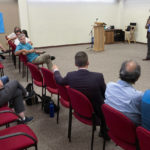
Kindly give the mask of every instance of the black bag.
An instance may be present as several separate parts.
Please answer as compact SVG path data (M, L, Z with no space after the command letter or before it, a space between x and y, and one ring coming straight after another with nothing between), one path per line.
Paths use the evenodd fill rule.
M49 109L50 111L49 107L50 103L53 103L54 105L54 112L56 112L60 109L59 108L54 102L51 98L50 96L43 95L42 98L42 109L43 109L45 113L49 113Z
M32 98L28 98L26 101L26 104L29 105L38 104L39 102L38 103L38 98L36 94L35 95L35 91L34 91L31 83L29 83L26 87L27 92L28 92L31 97Z

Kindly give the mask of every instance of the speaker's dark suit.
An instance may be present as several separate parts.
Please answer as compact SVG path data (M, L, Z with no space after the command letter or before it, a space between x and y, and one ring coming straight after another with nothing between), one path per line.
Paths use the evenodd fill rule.
M63 78L62 78L59 71L55 71L54 74L55 80L56 78L56 83L60 84L61 85L69 85L70 87L75 89L81 92L88 97L92 104L95 112L99 118L100 118L102 122L105 122L104 119L101 109L101 106L104 102L104 95L106 87L104 79L102 74L101 73L91 72L85 69L80 69L77 71L70 72Z

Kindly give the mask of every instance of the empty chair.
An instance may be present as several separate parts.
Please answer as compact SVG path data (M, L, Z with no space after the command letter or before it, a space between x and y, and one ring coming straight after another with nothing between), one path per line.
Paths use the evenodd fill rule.
M11 47L12 53L12 58L16 69L16 57L14 53L15 53L16 46L10 39L8 42L10 49Z
M58 91L60 96L59 100L64 107L69 108L70 108L70 102L69 97L67 91L67 86L58 85L57 83ZM59 121L59 117L58 115L58 119Z
M128 118L123 114L117 110L113 108L106 104L104 104L102 105L102 109L109 131L108 129L108 133L110 137L115 143L121 147L126 150L136 150L136 127L134 123ZM104 142L103 149L105 149L105 140Z
M12 109L7 106L2 106L4 107L0 107L0 126L6 125L6 127L9 127L9 124L13 122L17 122L20 118L21 119L19 115L17 115L14 111L13 113Z
M0 148L4 150L17 150L26 149L32 146L35 146L35 150L39 149L37 147L37 143L38 141L36 136L32 130L26 125L18 125L16 126L15 126L1 130L0 131Z
M27 63L27 67L29 68L31 75L32 81L31 92L32 90L36 97L39 97L42 102L42 97L44 93L44 90L45 86L44 88L43 78L41 73L38 67L39 66L35 66L37 65L31 63ZM39 94L35 92L34 88L34 84L39 87L42 87L42 96ZM37 100L38 102L38 99Z
M69 96L71 105L70 104L70 109L69 126L68 133L69 137L69 141L71 141L71 134L72 118L72 110L73 108L73 113L76 119L77 119L81 122L87 125L93 126L92 127L92 131L91 146L91 150L93 150L94 133L94 132L96 129L96 125L101 125L96 123L96 118L93 107L91 103L87 97L85 95L78 91L69 87L67 87L67 91Z
M52 94L50 95L55 94L57 95L57 105L59 109L59 95L58 88L55 81L53 71L52 73L49 69L41 67L42 75L43 73L44 83L45 85L47 90ZM59 120L58 121L59 115L59 110L58 108L57 115L57 124Z
M139 143L140 147L140 150L148 150L150 147L150 131L149 131L146 129L142 127L137 127L136 131Z
M67 86L58 85L57 83L57 85L60 97L59 99L61 103L64 107L69 108L70 106L70 102L69 97L67 91Z
M44 87L43 78L41 73L39 69L36 65L31 63L27 63L27 65L29 68L31 74L32 80L32 86L33 84L33 83L37 86L42 87L42 95L43 97ZM35 94L41 98L40 95L38 95L37 93ZM33 90L34 90L34 86L33 85Z

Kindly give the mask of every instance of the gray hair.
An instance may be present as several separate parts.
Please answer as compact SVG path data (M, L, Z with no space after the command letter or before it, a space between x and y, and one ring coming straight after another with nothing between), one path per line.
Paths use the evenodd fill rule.
M120 79L129 83L133 84L137 81L141 74L141 68L139 64L135 61L131 60L127 61L126 61L122 63L121 68L119 73L120 77ZM131 63L134 64L134 68L133 66L129 71L128 67Z
M26 35L22 33L18 36L19 41L20 39L21 38Z

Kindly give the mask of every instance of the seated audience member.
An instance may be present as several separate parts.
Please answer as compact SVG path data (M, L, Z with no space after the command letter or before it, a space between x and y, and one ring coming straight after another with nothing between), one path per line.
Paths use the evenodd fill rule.
M150 130L150 89L148 90L146 90L142 98L141 113L142 122L142 126L148 130Z
M37 64L41 64L46 63L49 70L52 70L52 61L50 61L55 59L55 57L54 56L50 56L49 54L38 55L44 52L33 49L33 47L28 43L26 43L26 39L24 34L21 34L18 36L20 43L16 48L15 53L15 55L19 55L22 54L27 56L28 63L29 62Z
M29 44L32 45L33 45L33 44L29 38L27 30L22 30L22 33L25 34L25 38L26 37Z
M25 109L25 107L23 101L23 97L27 97L28 95L28 94L25 89L17 80L9 81L9 78L6 76L4 76L0 78L0 107L4 106L7 103L9 103L11 107L13 107L14 108L16 113L23 119L19 121L21 122L19 123L26 123L32 120L34 118L32 117L26 117L24 113Z
M0 45L0 50L1 48L0 57L0 61L3 59L5 59L5 56L1 55L4 53L8 51L6 50L5 49L2 45L1 43Z
M20 27L16 27L18 26L14 27L14 32L8 35L7 38L9 40L15 40L17 38L16 33L17 31L21 31Z
M115 83L116 82L112 82L108 83L106 88L105 95L105 99L106 97L105 103L109 105L117 110L121 112L130 119L137 125L140 125L141 123L141 103L143 94L141 91L137 91L132 85L137 81L140 76L141 72L141 68L140 67L135 61L131 60L123 62L123 63L120 70L120 80Z
M79 71L75 71L67 73L67 75L63 78L60 73L57 66L55 64L53 67L54 72L54 76L56 80L56 83L62 85L68 85L72 88L77 90L81 92L88 97L92 104L95 112L98 118L100 118L101 122L101 126L100 135L101 136L107 140L109 140L109 138L107 134L107 130L104 117L101 108L101 106L104 102L104 95L106 86L105 83L103 76L103 74L101 73L92 72L88 71L88 67L89 63L87 54L85 52L81 51L75 55L75 65L77 66L78 70Z
M0 44L1 53L6 53L11 51L5 49L1 43Z
M16 31L16 35L17 37L14 41L14 43L17 47L20 43L20 42L18 38L19 36L22 32L20 31ZM30 45L31 42L29 38L25 37L26 44L27 43L29 43Z
M1 43L0 44L0 48L2 52L6 50L5 49Z

